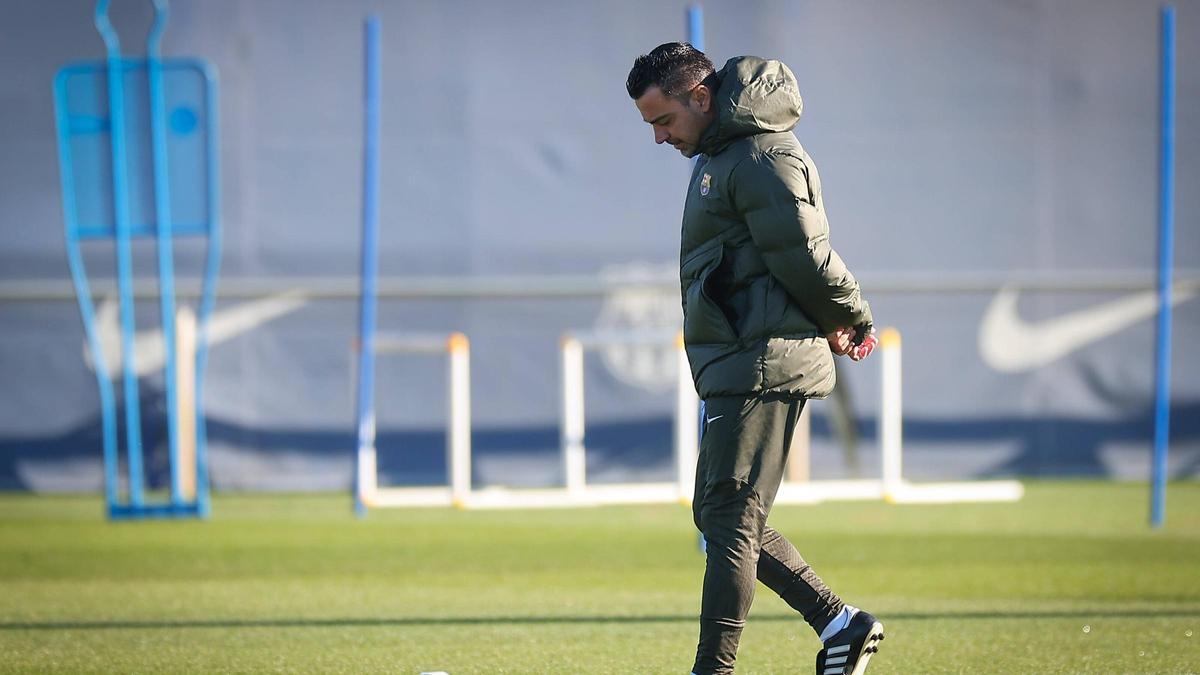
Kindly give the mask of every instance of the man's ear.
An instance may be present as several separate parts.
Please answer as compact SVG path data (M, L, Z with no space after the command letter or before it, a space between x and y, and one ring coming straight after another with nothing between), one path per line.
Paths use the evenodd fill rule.
M711 110L713 103L712 91L707 85L701 84L694 88L691 93L692 99L701 113L707 113Z

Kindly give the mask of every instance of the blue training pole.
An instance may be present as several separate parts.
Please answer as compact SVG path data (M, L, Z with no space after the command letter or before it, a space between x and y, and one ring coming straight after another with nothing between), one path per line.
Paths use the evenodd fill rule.
M355 510L359 518L366 515L366 506L362 501L362 464L364 454L375 449L374 350L376 316L377 274L379 141L380 39L380 23L377 17L369 16L365 24L365 66L363 222L361 272L362 278L360 316L357 405L357 441L354 482Z
M693 4L688 6L686 14L687 40L694 48L704 52L703 8L698 4ZM699 414L697 422L700 430L698 437L702 439L704 434L706 409L705 402L701 400L699 406ZM706 552L706 539L700 533L698 543L701 552ZM696 160L693 160L692 164L694 168Z
M691 4L687 9L687 32L688 36L687 41L695 48L700 51L704 51L703 10L699 4Z
M1172 310L1171 305L1173 253L1174 145L1174 121L1175 89L1174 85L1175 13L1173 5L1162 7L1161 20L1162 31L1161 131L1159 212L1158 288L1160 301L1157 326L1156 363L1155 423L1152 486L1151 524L1155 529L1165 524L1166 481L1169 436L1171 339Z

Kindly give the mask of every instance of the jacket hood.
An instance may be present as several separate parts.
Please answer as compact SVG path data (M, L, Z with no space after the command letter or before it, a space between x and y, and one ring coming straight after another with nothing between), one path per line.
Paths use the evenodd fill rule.
M698 149L700 153L711 155L719 152L736 139L754 134L789 131L797 124L802 112L802 101L795 76L786 65L779 61L750 56L730 58L718 74L720 82L714 101L718 117L702 134Z

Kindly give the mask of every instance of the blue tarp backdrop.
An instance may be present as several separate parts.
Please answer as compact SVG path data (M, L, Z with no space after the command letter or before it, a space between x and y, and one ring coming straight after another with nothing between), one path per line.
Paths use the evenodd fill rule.
M263 2L174 0L163 53L211 60L219 71L224 249L205 395L213 486L218 489L341 489L350 486L354 426L351 342L355 336L360 235L363 17L376 12L383 27L379 330L465 332L472 341L475 484L544 485L559 482L557 344L563 331L599 327L671 327L679 322L678 292L670 292L688 164L670 148L657 146L623 89L631 60L662 42L684 38L684 2ZM796 133L820 169L834 245L858 276L880 322L904 334L905 474L917 479L1018 475L1149 477L1152 438L1154 281L1158 182L1159 4L1151 1L991 0L968 2L705 2L707 51L716 63L746 53L782 59L797 73L806 106ZM60 66L104 55L87 1L6 2L0 29L0 422L0 488L95 491L102 484L99 402L66 264L50 82ZM1191 351L1200 321L1200 183L1200 0L1177 1L1176 266L1186 284L1176 295L1171 476L1200 476L1200 365ZM616 350L587 356L589 480L671 479L672 359L661 351ZM385 357L377 371L381 481L443 481L444 362L420 357ZM840 369L862 435L857 468L831 433L830 401L814 404L814 477L874 473L879 364L869 361ZM649 280L661 289L566 297L472 297L471 286L518 278L550 290L562 279ZM148 357L142 370L147 469L162 484L165 439L160 364ZM114 2L112 20L134 46L149 27L150 2ZM455 297L395 297L432 280L465 284ZM176 252L180 277L198 276L204 249L181 241ZM152 340L159 321L153 295L137 305L141 340ZM154 279L154 245L140 241L134 248L138 278ZM93 275L113 268L111 249L100 243L86 249ZM100 294L99 321L115 328L116 308Z

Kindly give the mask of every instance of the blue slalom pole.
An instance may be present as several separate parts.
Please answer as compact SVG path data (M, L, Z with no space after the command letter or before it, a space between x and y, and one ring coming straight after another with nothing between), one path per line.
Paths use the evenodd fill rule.
M1151 526L1161 528L1165 522L1166 481L1169 437L1171 341L1172 307L1171 302L1173 262L1174 150L1175 64L1175 12L1172 4L1162 7L1161 18L1162 41L1161 90L1161 138L1160 161L1158 280L1159 302L1155 372L1155 422L1152 484Z
M703 10L698 3L687 6L687 41L696 49L700 51L704 51Z
M688 6L686 14L687 42L700 52L704 50L703 8L697 3ZM697 422L700 430L697 438L702 439L704 434L706 409L705 401L701 400L698 408L699 414ZM698 542L700 552L706 552L706 540L701 532ZM693 160L692 164L693 168L697 160Z
M366 506L362 500L362 466L364 454L375 451L374 350L376 318L377 275L379 142L380 38L380 22L376 16L368 16L365 25L365 83L363 218L361 273L362 280L360 314L357 407L357 443L355 459L354 494L356 516L366 516Z

